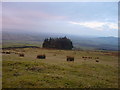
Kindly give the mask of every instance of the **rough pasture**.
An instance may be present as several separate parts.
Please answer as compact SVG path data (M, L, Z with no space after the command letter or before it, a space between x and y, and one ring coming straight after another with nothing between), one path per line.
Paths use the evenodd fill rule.
M2 54L3 72L2 82L3 88L117 88L118 86L118 58L116 55L112 55L113 54L117 52L109 52L107 53L111 53L111 55L105 55L104 54L106 53L99 51L88 51L83 51L63 50L53 50L33 48L23 48L18 49L12 49L8 51L12 52L16 52L23 53L24 50L25 57L24 58L20 58L17 54L13 53L9 54ZM70 63L66 61L66 56L74 56L74 63ZM40 60L35 57L44 53L45 54L47 58L44 60ZM91 59L87 60L84 60L83 55L84 57L88 56L93 58ZM99 57L99 62L96 62L96 61L95 57ZM3 50L6 51L8 50Z

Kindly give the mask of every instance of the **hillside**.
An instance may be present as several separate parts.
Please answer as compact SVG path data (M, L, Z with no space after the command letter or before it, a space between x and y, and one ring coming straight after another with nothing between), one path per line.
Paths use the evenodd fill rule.
M42 47L41 46L45 38L53 37L57 37L66 36L72 40L74 48L77 49L81 49L85 50L83 49L90 50L118 50L118 38L116 37L93 37L77 36L70 35L60 34L40 33L23 33L7 32L3 32L2 37L3 43L3 47L18 46L22 46L29 45Z
M62 50L52 50L36 48L19 48L21 49L16 49L4 50L4 52L12 52L9 54L2 53L2 60L3 66L2 71L3 69L2 76L2 87L5 88L118 88L118 59L117 52L113 52L107 51L109 52L94 51L90 51ZM46 59L39 59L35 57L40 54L44 54L46 55ZM68 61L66 60L66 56L74 56L74 62ZM25 57L20 57L18 53L24 53ZM91 59L87 58L85 59L81 57L92 57ZM99 60L94 58L99 57ZM96 60L98 61L100 62L96 62Z

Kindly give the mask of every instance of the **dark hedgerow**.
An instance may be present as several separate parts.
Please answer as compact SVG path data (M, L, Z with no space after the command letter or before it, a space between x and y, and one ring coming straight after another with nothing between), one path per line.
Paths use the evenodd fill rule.
M45 39L43 43L43 48L50 48L57 49L70 50L73 48L73 45L71 40L65 37L59 38L50 38L52 37Z

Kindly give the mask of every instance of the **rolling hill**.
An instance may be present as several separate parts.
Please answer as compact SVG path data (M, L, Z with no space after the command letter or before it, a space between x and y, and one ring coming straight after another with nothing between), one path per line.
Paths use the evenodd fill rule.
M21 32L23 33L11 32L4 32L3 30L2 35L2 41L3 47L9 47L14 46L12 47L19 46L36 46L41 47L42 44L44 39L46 38L53 37L62 37L66 36L72 40L74 47L74 49L90 50L118 50L118 38L116 37L93 37L79 36L69 35L61 34L45 33L25 33Z

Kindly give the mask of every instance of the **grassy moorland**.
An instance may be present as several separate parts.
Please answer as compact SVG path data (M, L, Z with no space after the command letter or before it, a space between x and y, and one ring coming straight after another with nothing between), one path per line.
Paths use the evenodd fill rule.
M117 52L110 51L105 52L99 51L83 51L63 50L52 50L36 48L20 48L22 49L17 49L5 50L3 51L17 52L21 52L25 54L25 56L23 57L19 57L19 55L14 53L8 54L2 54L2 60L3 58L2 65L3 65L2 70L3 70L2 77L2 87L5 88L118 88L118 57L116 54ZM66 60L66 56L74 56L76 61L72 62L67 62ZM35 57L39 54L44 54L46 55L46 59L38 59ZM81 56L90 56L93 58L84 60ZM99 62L96 62L95 57L99 57Z

